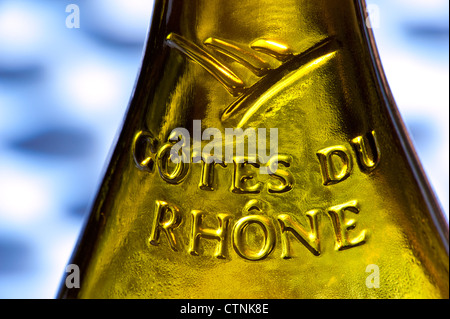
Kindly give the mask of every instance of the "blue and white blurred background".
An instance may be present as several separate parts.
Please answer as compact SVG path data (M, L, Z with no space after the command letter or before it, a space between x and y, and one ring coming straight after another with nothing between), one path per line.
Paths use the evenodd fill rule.
M86 210L94 195L109 151L126 109L136 78L152 9L152 0L0 0L0 298L54 298L68 260L86 217ZM390 85L426 170L448 218L449 206L449 43L449 0L368 0L376 40ZM66 19L70 13L65 11L68 4L76 4L80 11L80 28L67 28Z

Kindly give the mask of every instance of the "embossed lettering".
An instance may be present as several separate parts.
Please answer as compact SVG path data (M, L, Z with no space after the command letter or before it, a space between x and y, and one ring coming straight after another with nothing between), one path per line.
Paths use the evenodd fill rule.
M270 220L266 216L260 215L252 215L243 217L237 221L233 228L232 234L233 242L233 246L237 254L243 258L254 261L261 260L267 257L271 253L275 246L275 231L273 226ZM262 248L258 252L254 252L250 250L246 247L245 240L245 235L248 228L251 224L256 224L262 229L264 236L264 243Z
M157 152L157 148L158 142L156 138L149 132L143 131L139 131L135 136L132 143L132 154L134 161L136 165L139 169L144 171L153 172L154 166L154 159Z
M225 168L226 166L227 165L221 162L217 163L212 159L213 157L204 156L203 159L202 165L201 176L199 186L200 189L205 190L211 191L215 190L215 181L214 183L215 175L215 170L214 168L216 164L218 164L222 167Z
M305 214L307 222L298 221L294 216L285 213L279 214L275 219L268 216L266 212L270 212L270 204L260 199L250 199L242 209L242 216L231 226L232 215L224 213L210 216L199 210L191 210L191 224L188 252L195 257L199 255L201 239L217 241L213 256L220 259L226 259L230 236L231 238L231 245L238 256L250 261L258 261L267 258L275 248L277 235L281 240L281 258L286 259L292 258L290 243L291 234L314 255L319 257L322 253L319 232L320 213L327 212L335 235L335 250L341 251L364 244L367 239L367 232L364 228L358 233L352 234L356 224L355 220L348 218L347 213L359 214L359 206L356 200L351 201L325 209L317 209L309 210ZM162 231L166 234L171 250L180 251L174 232L182 223L182 216L177 207L159 199L156 203L152 232L149 239L150 244L158 247ZM204 226L206 218L218 220L218 228Z
M173 205L171 205L164 201L157 200L154 215L155 215L154 219L152 232L149 240L150 244L155 245L159 245L161 231L164 232L169 242L170 247L175 251L179 250L177 249L177 242L173 230L179 226L181 221L181 217L178 208ZM171 215L168 219L167 215Z
M377 140L375 130L363 136L358 136L351 141L357 156L358 163L362 171L369 172L376 168L380 161L380 151Z
M231 191L234 193L241 194L260 193L263 186L263 183L259 181L255 181L257 174L255 171L251 170L251 166L258 168L260 164L253 163L249 163L246 159L240 158L236 158L232 161L234 161L234 174L233 174Z
M267 257L273 250L275 246L275 230L269 218L263 215L255 215L250 215L240 218L235 224L232 231L233 246L238 255L246 259L254 261L261 260ZM249 235L249 228L252 224L259 226L263 233L263 240L264 244L258 252L251 250L246 241ZM266 207L265 202L253 199L247 202L243 209L243 214L256 213L263 214L263 207Z
M354 229L356 226L356 221L353 219L347 219L345 212L350 212L358 215L359 211L358 202L355 200L347 202L341 205L334 206L328 209L328 213L331 219L335 233L336 237L336 241L335 250L342 250L350 248L364 243L366 239L366 230L362 230L357 236L352 239L349 239L349 231Z
M316 152L320 163L323 181L323 185L330 185L335 184L344 180L349 177L352 169L352 159L350 154L348 150L344 146L336 145L338 146L329 147Z
M273 155L269 160L267 166L268 166L269 176L278 181L275 183L269 180L267 183L269 193L283 193L293 189L294 179L290 171L278 168L279 164L289 168L292 161L292 157L288 155Z
M214 254L215 257L222 259L226 258L225 252L226 248L227 240L227 235L229 223L231 216L228 214L218 214L217 217L219 224L217 229L204 228L202 225L203 219L205 215L202 211L196 210L191 210L192 220L192 225L190 243L189 249L189 253L196 256L199 255L199 243L201 238L208 239L219 240Z
M189 163L182 160L177 163L173 163L171 156L171 149L173 145L172 143L165 143L159 150L157 154L157 162L159 173L162 179L167 182L171 184L178 184L182 182L186 176L189 170ZM175 167L170 168L174 165Z
M290 243L288 237L289 232L293 234L310 252L317 256L321 255L320 254L320 242L318 232L318 216L319 210L312 210L305 213L308 218L311 230L308 232L297 222L290 216L286 214L279 215L277 219L280 224L281 228L282 252L282 258L287 259L291 258L290 249Z

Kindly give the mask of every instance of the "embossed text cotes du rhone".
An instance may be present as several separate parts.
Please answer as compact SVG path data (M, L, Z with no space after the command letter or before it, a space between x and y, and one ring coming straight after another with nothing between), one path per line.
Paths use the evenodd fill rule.
M292 236L300 242L314 255L319 256L321 252L318 214L326 213L334 231L335 249L341 251L364 244L367 239L367 230L356 228L357 224L353 217L360 213L359 200L351 199L343 203L326 208L313 208L303 213L309 227L305 227L294 216L281 212L275 217L270 218L264 212L264 203L256 199L250 199L242 210L243 216L236 220L233 215L227 212L206 212L194 207L188 214L182 213L177 206L159 198L155 203L152 229L148 240L151 245L158 246L163 236L173 251L187 251L194 256L200 255L199 246L201 240L212 240L216 243L214 257L226 259L230 247L242 258L252 261L262 260L270 255L275 247L277 233L281 236L282 258L292 258L290 243ZM295 178L289 169L292 164L292 157L285 154L274 154L266 164L249 162L245 160L234 158L232 165L209 159L202 158L201 165L198 188L205 191L215 191L214 175L216 163L224 169L229 165L233 167L233 175L229 191L235 194L257 194L262 192L266 184L268 193L281 196L294 188ZM379 165L380 153L375 130L350 140L351 148L341 145L336 145L317 150L316 155L324 188L341 182L349 177L353 169L353 158L355 158L360 170L367 174L371 172ZM161 145L149 132L139 131L135 136L132 145L132 153L135 164L142 171L150 173L158 172L160 177L169 184L181 184L189 174L189 166L194 164L185 161L171 162L170 152L173 140ZM260 250L248 249L247 236L250 226L259 228L262 235ZM182 225L187 229L180 230L188 233L189 241L187 249L181 247L176 233ZM258 180L257 169L262 165L266 165L268 178L265 184ZM214 216L217 221L217 228L205 227L203 220L208 216ZM270 165L277 162L277 170L271 170ZM190 224L182 223L183 219L190 219Z

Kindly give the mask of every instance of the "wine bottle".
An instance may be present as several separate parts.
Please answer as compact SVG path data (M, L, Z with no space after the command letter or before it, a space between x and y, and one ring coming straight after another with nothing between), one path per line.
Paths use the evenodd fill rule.
M360 0L280 0L276 1L234 0L156 0L139 76L122 127L84 229L70 262L80 268L80 287L69 287L64 279L59 294L61 298L425 298L449 298L448 226L407 134L386 80L371 30L368 26L365 3Z

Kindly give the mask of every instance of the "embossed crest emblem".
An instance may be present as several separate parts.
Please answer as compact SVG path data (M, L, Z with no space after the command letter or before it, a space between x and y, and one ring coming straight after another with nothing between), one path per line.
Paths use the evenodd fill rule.
M321 41L306 51L299 53L294 52L290 47L283 42L269 39L257 39L251 42L248 46L239 44L231 41L213 37L207 38L203 43L203 48L175 33L170 33L165 40L169 47L176 49L201 66L223 85L226 90L236 98L231 104L227 106L222 114L221 118L224 122L242 109L246 109L237 127L241 127L256 111L262 105L256 101L261 97L266 98L275 94L298 78L302 76L302 72L293 77L287 75L304 66L317 66L328 60L336 53L336 42L331 37ZM240 75L224 62L217 53L219 53L238 63L257 77L257 81L246 83L244 76Z

